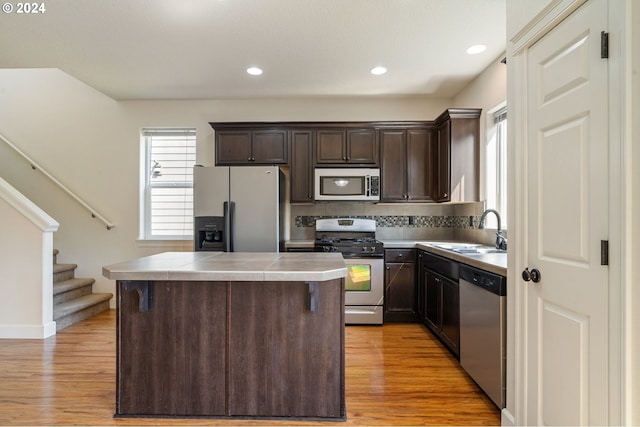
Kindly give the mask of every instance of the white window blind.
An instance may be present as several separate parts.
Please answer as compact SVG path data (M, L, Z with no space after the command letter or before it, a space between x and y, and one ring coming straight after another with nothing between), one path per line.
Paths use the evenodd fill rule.
M145 154L144 177L144 239L193 239L193 168L196 158L196 134L195 129L143 129L142 133Z
M494 128L490 130L490 136L488 140L487 149L486 165L487 169L487 178L486 182L487 186L487 208L493 208L499 211L501 216L503 228L507 229L507 111L505 107L493 113L493 118Z

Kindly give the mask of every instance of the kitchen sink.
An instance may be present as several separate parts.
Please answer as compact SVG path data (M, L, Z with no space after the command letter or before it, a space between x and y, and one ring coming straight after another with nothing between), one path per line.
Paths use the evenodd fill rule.
M506 253L506 251L500 249L484 246L480 244L473 244L461 243L459 244L453 243L451 244L440 244L434 245L436 248L448 250L453 252L467 255L482 254L502 253Z
M481 254L502 253L506 253L506 251L504 250L493 248L489 248L481 247L479 248L469 248L453 249L451 250L458 253L467 254Z

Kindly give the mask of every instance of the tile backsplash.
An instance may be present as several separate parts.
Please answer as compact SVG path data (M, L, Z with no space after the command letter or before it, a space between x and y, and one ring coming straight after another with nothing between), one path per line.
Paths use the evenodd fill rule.
M377 228L376 235L379 240L455 240L476 242L493 245L495 241L495 232L491 230L478 230L479 219L484 209L484 202L478 202L459 204L376 204L365 202L345 202L333 203L329 202L310 205L290 205L290 238L296 240L313 240L315 236L315 220L323 218L331 218L344 217L376 219Z

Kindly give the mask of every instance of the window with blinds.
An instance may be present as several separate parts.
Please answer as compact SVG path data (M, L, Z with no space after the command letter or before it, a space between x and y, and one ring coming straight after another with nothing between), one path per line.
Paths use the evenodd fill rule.
M504 107L493 113L493 127L489 129L489 133L487 145L486 168L486 197L487 203L486 207L495 209L500 212L503 228L507 229L507 109Z
M177 239L184 240L193 238L193 168L196 158L196 134L195 129L143 129L142 134L144 153L144 216L143 221L144 239L163 239L168 240Z

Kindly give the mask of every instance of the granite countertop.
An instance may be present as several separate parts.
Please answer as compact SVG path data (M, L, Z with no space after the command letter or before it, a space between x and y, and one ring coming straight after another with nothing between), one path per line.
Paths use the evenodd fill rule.
M316 253L312 252L298 253L195 252L166 252L109 265L103 267L103 277L114 280L165 280L188 281L325 281L346 277L347 270L341 253Z
M385 248L414 248L424 250L474 267L507 277L507 251L498 253L487 253L471 254L459 253L451 250L440 248L439 246L450 244L463 244L476 245L475 243L467 242L439 241L424 241L402 240L387 240L383 242ZM479 245L478 248L491 249L491 247Z
M405 248L410 249L421 249L471 266L498 274L507 277L507 252L495 253L469 254L459 253L450 250L439 248L438 245L455 244L462 244L477 245L471 242L437 241L394 240L382 240L384 247L388 249L394 248L399 249ZM313 248L314 240L290 240L284 243L287 249L306 249ZM479 245L479 247L486 249L491 249L491 247Z

